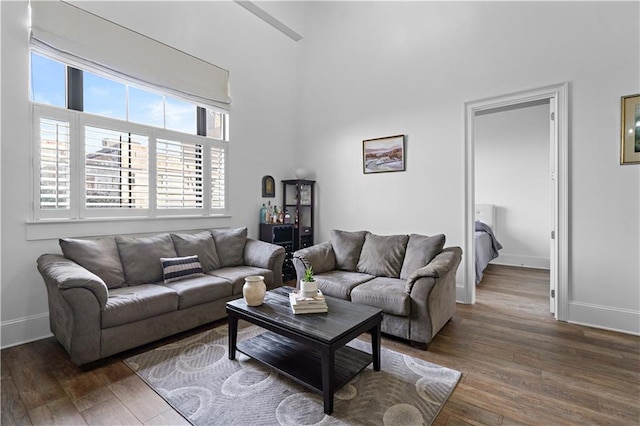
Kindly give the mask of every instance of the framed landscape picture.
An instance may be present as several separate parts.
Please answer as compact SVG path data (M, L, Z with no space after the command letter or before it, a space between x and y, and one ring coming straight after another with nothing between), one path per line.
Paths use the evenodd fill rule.
M640 164L640 94L621 97L621 164Z
M404 135L397 135L382 138L363 140L363 174L401 171L405 171L405 139Z

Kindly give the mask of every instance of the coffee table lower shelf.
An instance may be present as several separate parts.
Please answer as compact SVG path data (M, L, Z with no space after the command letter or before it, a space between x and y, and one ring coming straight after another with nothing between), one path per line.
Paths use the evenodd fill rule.
M267 331L259 335L247 340L237 343L237 350L254 359L274 369L295 381L321 394L323 393L322 378L322 365L321 354L308 345L271 332ZM348 346L343 346L335 351L334 366L334 377L332 393L336 391L346 384L372 362L372 355Z

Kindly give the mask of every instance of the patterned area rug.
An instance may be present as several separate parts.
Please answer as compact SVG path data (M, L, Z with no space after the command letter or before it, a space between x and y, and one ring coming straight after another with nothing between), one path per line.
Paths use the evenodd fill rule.
M375 372L370 365L335 394L333 415L324 415L321 395L317 394L240 353L234 361L228 360L227 327L223 326L126 359L125 363L184 417L195 425L346 425L420 425L431 424L455 387L461 376L459 372L383 348L381 352L381 371ZM238 342L264 332L261 328L240 322ZM357 339L348 344L370 353L370 344Z

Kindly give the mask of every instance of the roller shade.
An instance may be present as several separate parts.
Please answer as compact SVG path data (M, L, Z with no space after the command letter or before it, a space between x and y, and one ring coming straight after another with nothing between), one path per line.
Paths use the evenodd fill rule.
M74 66L115 77L130 80L174 94L202 105L218 106L227 109L231 101L228 88L229 75L228 71L181 51L92 14L66 3L55 1L31 1L32 15L31 42L34 47L44 50L51 50Z

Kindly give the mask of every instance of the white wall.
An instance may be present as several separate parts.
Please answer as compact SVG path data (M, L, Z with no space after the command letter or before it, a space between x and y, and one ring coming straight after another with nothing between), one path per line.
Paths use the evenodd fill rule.
M638 2L323 2L306 4L305 37L301 42L300 79L300 125L296 157L299 164L314 172L318 182L318 242L329 238L330 229L366 229L380 234L416 232L445 232L449 244L464 246L464 103L570 81L569 109L569 321L640 333L640 167L618 165L620 96L640 92L640 36L639 6ZM362 139L407 134L407 168L405 172L362 175Z
M548 100L543 103L531 104L477 114L474 122L475 196L476 204L492 204L496 205L495 235L503 247L498 258L491 263L549 269L551 217L550 188L550 138L549 105Z
M271 174L277 181L292 177L296 167L306 167L318 178L317 241L327 240L331 229L367 229L380 234L401 232L446 233L449 244L463 245L464 134L463 130L464 102L570 81L570 210L569 320L638 333L640 318L640 166L618 166L620 96L640 92L640 30L638 2L497 3L423 2L305 2L304 23L294 22L291 28L304 30L304 38L298 44L233 2L87 2L83 8L230 70L232 104L229 170L231 218L222 219L109 224L116 233L248 225L252 236L256 236L261 176ZM55 239L33 240L34 235L90 234L106 224L61 226L52 230L28 224L30 171L26 0L0 3L1 73L1 236L1 330L3 347L49 335L46 290L34 266L38 254L59 251ZM407 134L407 172L362 175L362 140L401 133Z
M293 153L295 122L297 44L233 2L132 2L104 3L98 2L78 3L92 12L229 70L232 101L231 110L231 142L228 166L230 218L217 219L181 220L163 220L136 222L43 225L28 224L31 168L29 131L31 124L28 100L28 75L27 0L16 2L1 2L2 123L1 208L2 255L1 280L1 346L5 347L49 335L47 296L44 284L36 269L36 259L42 252L60 253L55 237L70 235L95 235L107 227L115 233L131 233L227 226L248 226L251 237L258 237L258 210L263 201L261 197L261 178L268 173L278 181L293 177ZM277 185L276 200L280 199L281 188Z

